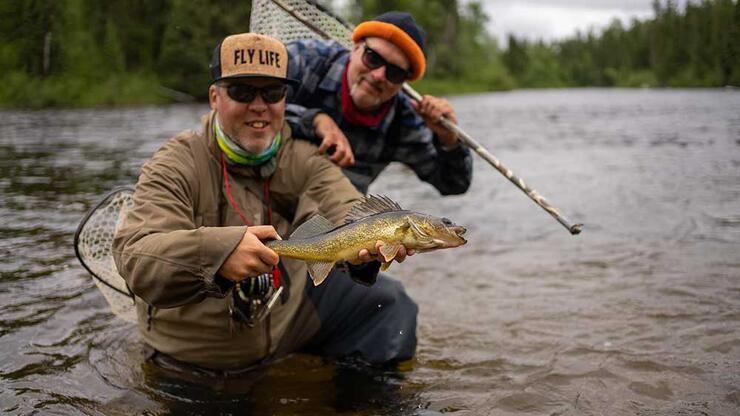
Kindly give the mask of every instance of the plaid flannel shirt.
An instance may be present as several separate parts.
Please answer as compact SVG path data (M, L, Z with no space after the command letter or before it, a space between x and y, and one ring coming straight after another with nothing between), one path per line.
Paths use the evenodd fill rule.
M343 169L345 174L360 192L366 193L370 184L390 162L397 161L409 166L420 179L433 185L442 195L459 194L466 192L472 179L472 156L470 150L461 145L449 150L442 149L437 138L411 106L409 98L403 93L397 94L387 116L375 127L355 126L345 120L341 108L341 82L344 69L349 59L349 51L337 42L317 40L301 40L287 43L289 57L288 76L299 81L300 85L291 87L286 108L286 118L294 132L294 136L304 138L318 144L320 140L316 137L312 121L318 112L326 113L333 119L348 138L356 160L355 165Z

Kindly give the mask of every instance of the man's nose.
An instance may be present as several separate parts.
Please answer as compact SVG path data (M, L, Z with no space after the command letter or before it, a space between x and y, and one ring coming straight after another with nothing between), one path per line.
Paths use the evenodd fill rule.
M385 65L381 65L381 66L370 71L370 73L377 82L380 82L386 80L386 76L385 75L386 69Z
M258 93L252 101L248 104L249 106L249 110L251 111L258 112L262 112L266 111L267 107L267 104L262 97L260 93Z

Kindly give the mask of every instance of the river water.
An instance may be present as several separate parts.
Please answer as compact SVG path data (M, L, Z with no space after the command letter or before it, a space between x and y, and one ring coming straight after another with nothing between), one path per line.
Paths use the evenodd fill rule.
M533 415L740 415L740 92L729 90L595 90L522 91L450 97L458 112L461 126L574 222L585 223L581 236L573 236L481 159L476 157L474 185L466 195L443 198L400 165L389 168L370 190L390 196L406 208L447 217L469 228L467 245L459 249L419 255L391 268L420 306L417 357L396 371L372 370L326 362L315 357L295 355L270 367L236 392L211 394L155 377L142 363L135 327L112 315L105 301L75 257L71 241L79 220L110 188L134 183L143 162L169 137L184 128L197 128L205 104L124 109L0 112L0 409L5 414L163 414Z

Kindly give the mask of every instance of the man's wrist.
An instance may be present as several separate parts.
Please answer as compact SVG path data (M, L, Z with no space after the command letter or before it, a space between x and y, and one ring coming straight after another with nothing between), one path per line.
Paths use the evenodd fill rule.
M322 122L322 118L325 117L330 117L325 113L321 111L316 111L316 112L313 116L312 120L312 124L314 132L318 132Z
M304 138L316 143L321 142L316 135L316 131L314 125L314 120L316 115L320 113L320 109L306 109L302 115L300 119L301 132Z

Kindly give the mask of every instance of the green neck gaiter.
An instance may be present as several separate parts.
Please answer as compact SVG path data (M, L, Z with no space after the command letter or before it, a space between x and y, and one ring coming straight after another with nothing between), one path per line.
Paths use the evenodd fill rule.
M232 140L228 135L224 133L217 118L214 117L214 132L219 146L231 163L247 166L260 166L273 159L281 145L282 137L280 131L274 138L269 148L259 154L254 154L244 149Z

